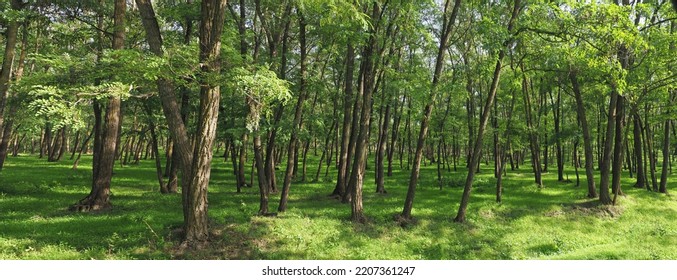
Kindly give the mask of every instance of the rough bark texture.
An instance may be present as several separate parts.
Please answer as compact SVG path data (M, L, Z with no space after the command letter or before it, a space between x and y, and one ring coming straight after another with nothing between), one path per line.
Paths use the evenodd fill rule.
M110 187L119 134L121 115L121 98L117 96L109 97L106 108L105 117L102 129L99 153L97 160L98 165L94 172L92 189L89 195L84 198L74 205L69 208L73 211L85 211L106 209L111 207L110 198ZM118 50L124 48L125 30L125 26L124 22L126 10L126 0L116 0L114 10L114 34L112 44L113 49Z
M220 87L208 78L206 78L200 82L200 113L197 120L197 130L195 134L190 188L186 190L187 194L184 206L187 210L184 214L186 218L184 222L185 230L185 242L189 245L195 242L206 242L209 236L207 191L210 177L213 145L216 133L220 95ZM201 5L200 42L199 47L200 51L199 60L202 66L201 70L204 76L209 77L219 73L221 69L220 51L221 43L221 35L223 27L226 4L226 0L204 0Z

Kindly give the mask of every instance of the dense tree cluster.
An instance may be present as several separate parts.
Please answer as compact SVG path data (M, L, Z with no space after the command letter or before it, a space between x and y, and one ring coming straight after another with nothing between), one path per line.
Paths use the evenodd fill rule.
M78 212L110 208L111 178L115 164L127 165L154 158L160 192L182 193L186 245L200 244L209 238L207 195L213 155L231 162L237 190L257 184L260 195L259 215L270 216L270 195L280 195L278 212L286 211L295 181L326 181L328 194L350 205L353 222L365 222L363 191L387 192L385 180L396 168L411 173L400 221L410 221L421 165L436 165L439 188L449 184L444 175L459 170L468 173L455 221L464 222L475 175L483 163L494 163L497 202L501 202L503 174L522 167L532 169L536 186L545 187L540 174L556 169L558 181L570 180L565 168L574 168L576 186L584 173L587 197L612 205L623 192L621 176L637 178L635 187L665 193L675 147L675 55L677 13L668 1L618 1L354 0L141 0L35 1L3 0L0 4L0 43L3 47L0 77L0 169L7 154L31 153L50 161L93 153L92 192L70 208ZM319 166L309 166L307 157L319 156ZM366 180L374 180L376 190L363 189ZM366 176L373 167L375 177Z

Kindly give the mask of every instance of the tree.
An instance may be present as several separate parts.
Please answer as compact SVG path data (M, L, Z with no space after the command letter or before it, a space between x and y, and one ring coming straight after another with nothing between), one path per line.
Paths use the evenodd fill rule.
M107 102L104 123L100 138L95 137L95 152L99 155L93 163L93 178L92 189L89 195L70 207L71 211L78 211L103 210L112 207L110 203L110 186L112 177L121 119L121 98L119 93L109 97ZM114 33L111 47L115 50L120 50L124 48L126 0L116 0L114 8Z
M513 37L510 38L505 41L499 52L494 71L492 82L486 102L481 116L480 123L472 152L472 155L470 163L468 167L468 172L461 201L458 212L454 220L456 222L464 222L475 172L475 167L479 162L481 151L483 138L492 105L495 99L501 72L502 61L506 53L506 48L512 43ZM514 2L510 19L507 25L508 34L512 33L518 16L520 12L521 6L520 0L515 0Z
M404 207L401 217L405 219L411 219L411 211L413 207L413 202L415 194L415 190L420 172L420 165L430 118L434 105L430 102L425 105L423 120L422 118L416 149L414 156L413 165L409 181L409 185ZM444 58L449 42L449 38L454 26L461 4L461 0L455 0L452 8L451 5L451 0L446 0L444 8L444 14L442 24L443 27L436 59L431 88L431 92L434 99L444 63Z

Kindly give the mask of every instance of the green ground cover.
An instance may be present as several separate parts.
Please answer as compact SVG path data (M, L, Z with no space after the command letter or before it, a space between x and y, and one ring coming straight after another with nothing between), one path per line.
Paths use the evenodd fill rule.
M386 178L387 195L374 194L373 169L368 170L364 199L365 211L371 221L363 226L349 222L350 207L327 196L334 188L334 175L316 182L295 182L292 186L288 211L275 217L257 217L258 188L244 188L242 193L236 193L231 169L219 159L215 159L209 193L209 212L213 237L210 247L204 250L187 252L177 249L182 218L180 195L162 195L158 191L153 162L149 160L133 166L116 167L112 185L112 210L99 213L73 213L66 209L89 192L91 157L85 157L78 170L71 170L72 161L51 162L24 155L16 158L9 158L0 176L0 259L324 259L677 259L677 198L632 187L634 180L625 174L623 196L616 207L599 206L587 199L584 178L579 188L573 183L557 182L554 169L544 175L545 188L537 189L526 166L517 171L508 171L502 204L494 203L495 180L488 166L476 178L466 224L452 222L458 206L465 176L465 171L446 173L440 190L434 166L423 167L413 211L417 223L401 227L393 218L402 208L410 172L396 168L392 177ZM673 175L668 186L669 191L677 187L677 176ZM271 211L276 208L279 194L272 194ZM317 161L311 161L309 172L314 174ZM572 170L567 170L570 179L575 180Z

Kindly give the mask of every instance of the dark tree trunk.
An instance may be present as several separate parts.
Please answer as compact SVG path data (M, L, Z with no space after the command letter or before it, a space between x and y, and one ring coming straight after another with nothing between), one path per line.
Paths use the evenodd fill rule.
M609 179L611 163L611 156L613 153L613 147L612 147L614 135L615 122L617 115L617 110L618 94L616 90L612 90L610 99L606 131L602 161L601 166L600 194L599 201L603 204L613 204L609 192Z
M371 26L369 40L363 51L363 57L361 63L359 87L359 95L361 98L356 99L356 106L353 113L353 136L354 157L350 179L347 186L350 191L351 201L351 221L358 223L362 223L366 222L366 217L364 214L362 197L363 193L363 185L369 145L369 133L371 120L372 100L375 79L374 66L372 59L376 46L375 26ZM380 8L378 4L374 3L372 11L372 25L379 20ZM359 116L356 112L360 112Z
M145 112L149 120L149 128L151 135L151 141L152 151L154 156L156 169L156 173L160 189L160 192L164 194L169 193L169 190L163 180L163 170L159 152L158 143L158 138L155 130L156 126L155 122L151 119L153 118L152 114L152 110L148 104L143 104Z
M475 172L475 166L479 161L482 145L482 139L484 135L484 131L487 125L492 105L495 99L501 72L502 61L505 55L507 47L513 39L510 39L504 43L504 48L501 49L499 53L493 75L492 83L489 92L482 114L476 140L474 145L473 152L465 184L462 198L457 215L454 219L455 222L464 222ZM520 9L520 0L515 0L510 20L509 21L507 31L511 33Z
M386 192L384 185L384 163L386 150L386 146L388 135L388 131L391 114L391 106L387 100L388 104L386 106L380 131L380 134L377 145L377 156L375 166L376 164L376 193L385 194Z
M12 104L6 117L6 118L0 144L0 170L2 170L8 151L9 143L12 137L12 132L14 128L14 117L18 111L19 104ZM24 71L26 55L27 55L28 28L28 24L24 22L23 27L21 46L18 64L16 68L14 76L15 80L16 84L22 79ZM12 96L5 98L16 98L14 93ZM0 76L0 80L2 80L1 76L4 75L4 71ZM0 109L0 114L1 114L4 109ZM0 93L1 94L6 96L6 93ZM0 84L0 90L3 90L1 86ZM4 89L6 92L8 88ZM7 104L5 100L4 104Z
M585 106L583 102L582 95L578 81L576 72L572 71L569 75L573 90L576 102L577 114L580 125L583 135L584 148L585 166L588 191L587 198L593 198L597 197L594 176L593 153L592 144L592 140L589 129L585 110Z
M352 117L352 112L351 105L353 101L353 77L354 71L355 51L352 44L348 44L347 48L346 61L345 88L345 92L343 104L343 117L340 147L338 158L339 162L338 167L337 183L332 195L339 196L342 198L345 197L347 185L347 178L349 163L349 146L352 133L351 129Z
M100 154L97 158L98 165L95 171L91 193L69 208L73 211L78 211L103 210L111 207L110 198L110 187L119 133L121 109L121 101L120 97L110 97L108 101L105 116L105 120L100 142L100 149L94 151ZM118 50L124 48L125 30L125 26L124 22L126 10L126 0L116 0L114 10L114 33L112 45L113 49Z
M636 177L636 183L634 186L637 188L644 188L646 180L645 170L643 156L642 131L640 117L635 108L632 115L633 119L633 133L634 153L635 157Z
M623 160L624 156L623 153L625 149L624 146L624 140L625 138L623 133L624 125L624 106L624 97L619 95L617 102L616 110L617 114L615 122L614 154L612 166L612 191L614 195L612 200L612 204L616 205L616 197L620 194L622 194L621 183L621 176L623 165Z
M667 193L667 180L668 175L670 159L670 131L671 117L667 118L664 123L664 134L662 152L663 159L662 166L660 183L659 190L660 193ZM666 111L666 115L670 116L670 106L674 103L675 93L671 92L670 94L668 108Z
M534 181L539 187L543 187L542 178L542 174L540 158L540 147L538 143L538 133L534 127L532 111L531 104L532 106L531 98L529 90L529 81L525 75L523 75L522 86L525 110L527 127L529 131L529 140L531 153L532 165L532 169L534 173ZM545 159L547 160L547 156Z
M12 74L12 70L15 53L15 49L18 35L18 31L20 23L17 21L9 21L6 26L5 35L5 46L2 64L0 71L0 130L5 126L5 108L7 104L9 85ZM10 0L11 9L17 11L22 8L23 2L19 0ZM4 153L6 155L6 148Z
M306 43L306 26L305 19L302 13L298 11L299 23L300 59L300 70L299 95L295 110L292 129L292 133L288 149L288 156L282 192L278 211L282 212L286 211L289 191L291 183L297 150L296 147L299 141L298 137L303 111L303 107L306 97L306 60L307 56Z
M416 151L414 155L413 166L411 171L409 184L401 218L408 220L412 218L411 213L413 205L417 183L420 172L420 165L424 146L427 135L430 117L433 109L433 103L430 101L425 105L424 114L420 124L419 136L417 142ZM445 54L449 45L449 38L456 20L457 15L461 5L461 0L454 0L453 8L451 5L451 0L446 0L444 10L442 35L436 57L433 78L431 86L431 101L436 93L436 88L441 77Z

